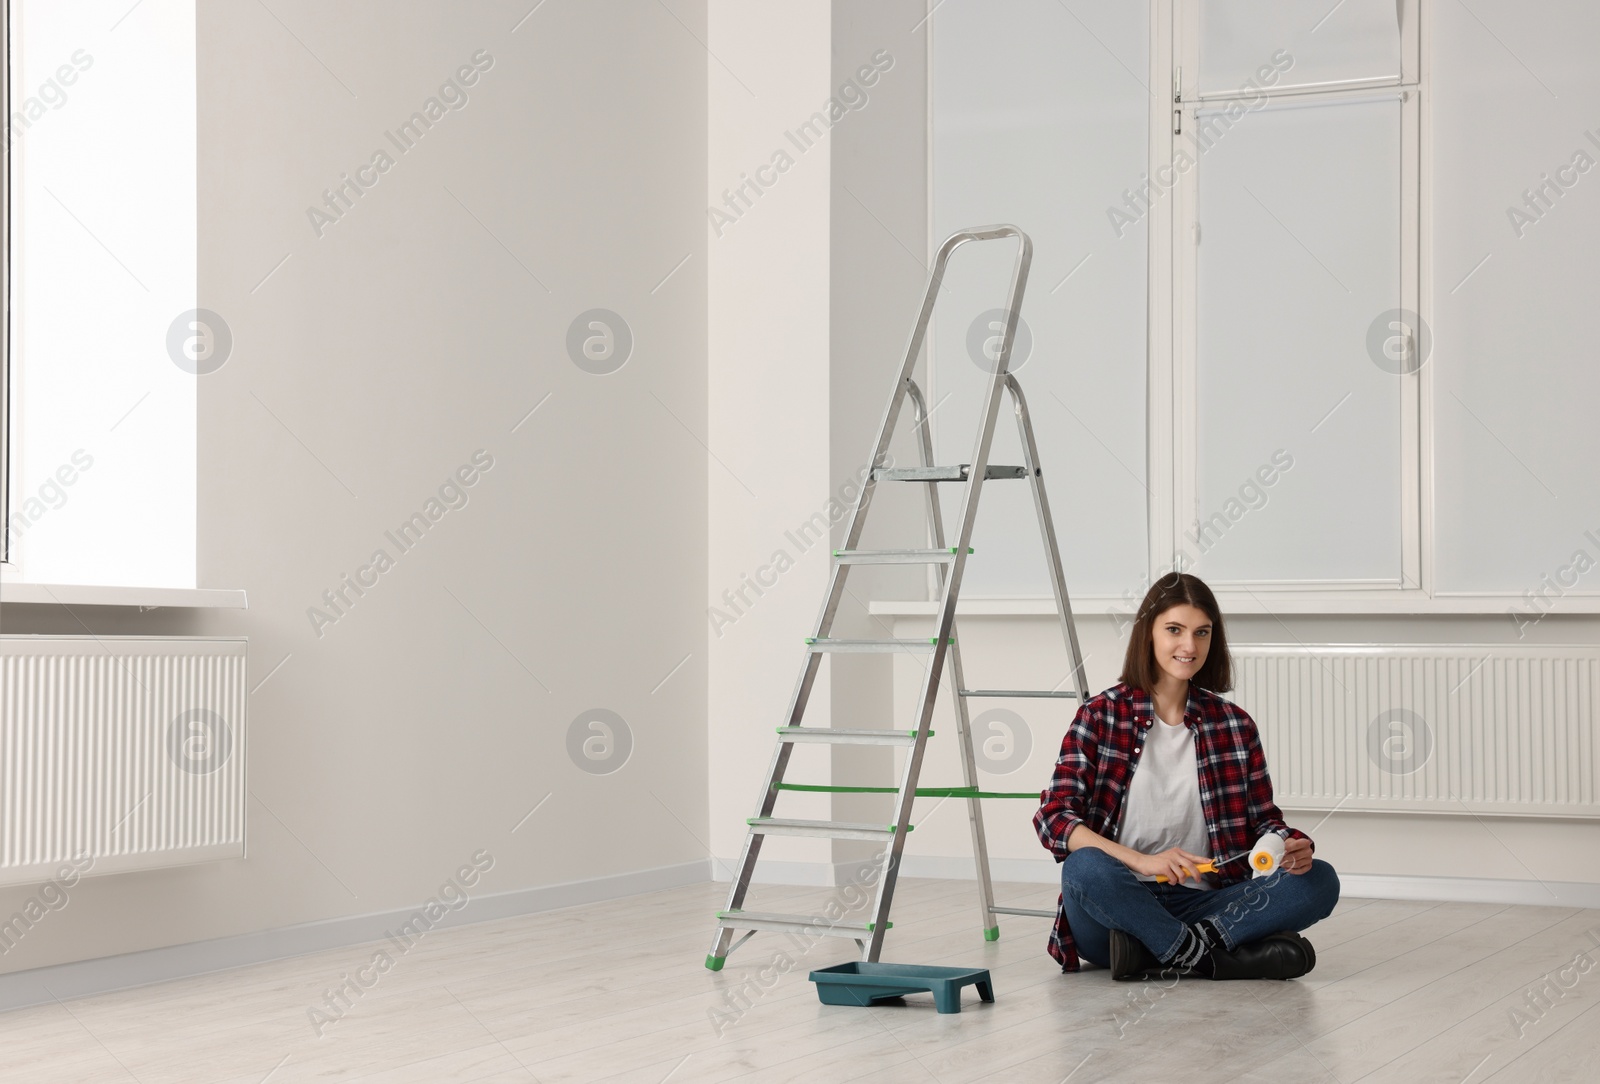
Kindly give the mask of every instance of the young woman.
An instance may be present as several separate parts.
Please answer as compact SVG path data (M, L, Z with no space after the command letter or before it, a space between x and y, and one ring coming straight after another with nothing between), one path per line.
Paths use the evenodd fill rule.
M1080 957L1111 969L1113 980L1137 979L1161 972L1221 978L1290 978L1305 974L1316 963L1311 944L1297 933L1328 915L1338 900L1339 881L1331 865L1312 857L1312 840L1286 825L1275 803L1255 723L1246 713L1217 694L1231 690L1231 664L1221 615L1210 589L1195 576L1172 572L1153 585L1137 611L1119 683L1082 704L1066 734L1054 774L1033 822L1044 845L1062 862L1062 894L1048 952L1067 970L1078 970ZM1286 844L1279 872L1254 880L1247 856L1263 833L1282 836ZM1216 873L1198 872L1207 860L1217 862Z

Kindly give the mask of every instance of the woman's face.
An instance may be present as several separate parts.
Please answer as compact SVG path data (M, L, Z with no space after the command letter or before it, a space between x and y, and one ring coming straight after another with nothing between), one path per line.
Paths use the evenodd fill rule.
M1175 679L1186 682L1196 674L1206 661L1210 644L1212 625L1210 618L1201 609L1185 603L1172 607L1160 614L1154 623L1152 632L1154 653L1157 664L1164 673Z

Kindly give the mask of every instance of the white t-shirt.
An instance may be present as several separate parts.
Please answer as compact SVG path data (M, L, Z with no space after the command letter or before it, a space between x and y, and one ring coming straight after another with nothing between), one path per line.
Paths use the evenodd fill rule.
M1197 756L1193 731L1183 725L1168 725L1158 717L1145 733L1143 748L1123 802L1118 842L1140 853L1153 854L1176 846L1196 855L1208 856L1210 845L1199 793ZM1202 875L1201 881L1186 880L1181 883L1188 888L1211 890L1210 875ZM1153 876L1137 875L1141 880L1152 881Z

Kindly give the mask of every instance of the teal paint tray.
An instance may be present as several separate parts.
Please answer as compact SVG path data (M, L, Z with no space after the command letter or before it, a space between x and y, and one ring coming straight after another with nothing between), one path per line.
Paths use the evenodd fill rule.
M995 1001L988 970L924 965L853 961L848 963L811 971L808 977L816 986L821 1003L833 1005L867 1006L879 1001L922 992L932 993L938 1013L960 1013L960 988L969 985L975 986L983 1002Z

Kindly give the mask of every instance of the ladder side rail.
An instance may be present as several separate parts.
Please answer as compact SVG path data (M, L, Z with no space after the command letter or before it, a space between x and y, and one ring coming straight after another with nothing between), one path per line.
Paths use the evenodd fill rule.
M1090 694L1066 584L1054 522L1050 512L1045 484L1038 458L1036 441L1025 397L1015 375L1007 373L1007 387L1012 397L1035 509L1043 540L1048 573L1080 707Z
M993 917L994 898L981 799L967 797L966 802L979 892L980 926L986 937L994 936L997 926ZM959 690L966 687L959 643L950 645L949 678L956 720L958 746L964 785L975 788L979 787L969 709L965 698L959 695ZM926 402L914 381L910 386L914 417L919 433L923 466L931 466L935 463ZM928 482L926 486L930 544L935 549L945 549L942 517L938 495L938 483ZM940 565L930 569L935 595L942 594L946 568Z
M914 386L913 373L917 359L922 351L936 301L951 254L962 244L985 236L984 230L955 233L941 245L930 272L923 302L910 335L897 379L884 412L869 465L874 469L884 464L901 407L910 386ZM875 480L870 471L856 499L847 528L844 549L855 549L865 525L865 513L874 491Z
M913 409L913 423L918 435L921 466L932 467L935 463L930 424L931 418L923 393L914 380L909 380L908 387ZM925 484L929 547L941 550L945 548L942 516L937 483L931 482ZM944 573L944 566L933 566L928 571L930 594L937 597L942 588Z
M956 718L957 742L964 784L977 790L980 786L975 759L974 738L967 701L957 693L965 684L959 637L955 637L957 642L948 644L948 680ZM980 928L984 931L986 939L993 939L997 934L997 927L990 912L995 902L988 857L981 799L971 796L962 799L966 804L979 892Z
M917 729L920 733L929 729L954 622L955 608L970 542L1015 336L1032 256L1032 239L1014 226L998 226L970 232L984 235L982 239L1014 237L1020 242L1013 268L1005 327L971 461L971 468L960 514L955 556L944 584L933 652L923 684ZM897 872L905 843L926 741L919 740L906 759L895 822L897 829L890 845L890 872ZM864 954L867 960L876 961L880 955L897 876L883 877L878 887L873 930ZM941 248L941 255L953 248L957 234Z
M880 466L886 457L900 409L909 386L914 386L913 373L917 359L921 353L945 272L953 252L962 245L972 241L1014 236L1020 238L1031 259L1031 240L1014 226L998 225L962 231L953 234L942 243L935 257L922 303L908 340L901 367L882 420L870 463L873 468ZM844 549L855 549L864 526L864 515L874 489L871 471L856 500L847 529ZM923 448L926 457L924 465L932 466L931 437ZM1015 317L1010 322L1014 330ZM916 395L921 399L920 388Z
M885 462L889 446L917 359L921 353L932 314L950 256L960 245L972 240L985 239L993 227L954 234L941 245L931 270L923 301L909 337L901 368L884 412L869 464L868 473L856 498L849 518L843 549L856 549L865 525L865 519L875 488L874 470ZM820 656L809 651L790 701L785 725L800 726L820 666ZM836 565L831 572L829 587L824 599L812 634L814 638L827 637L843 595L849 565Z
M737 867L735 867L725 910L730 911L742 910L753 876L754 870L765 836L748 829ZM758 817L771 817L779 791L772 783L781 781L794 746L784 742L777 742L764 786L764 792L758 802ZM731 952L730 943L733 932L732 927L720 927L715 931L710 956L724 959Z

